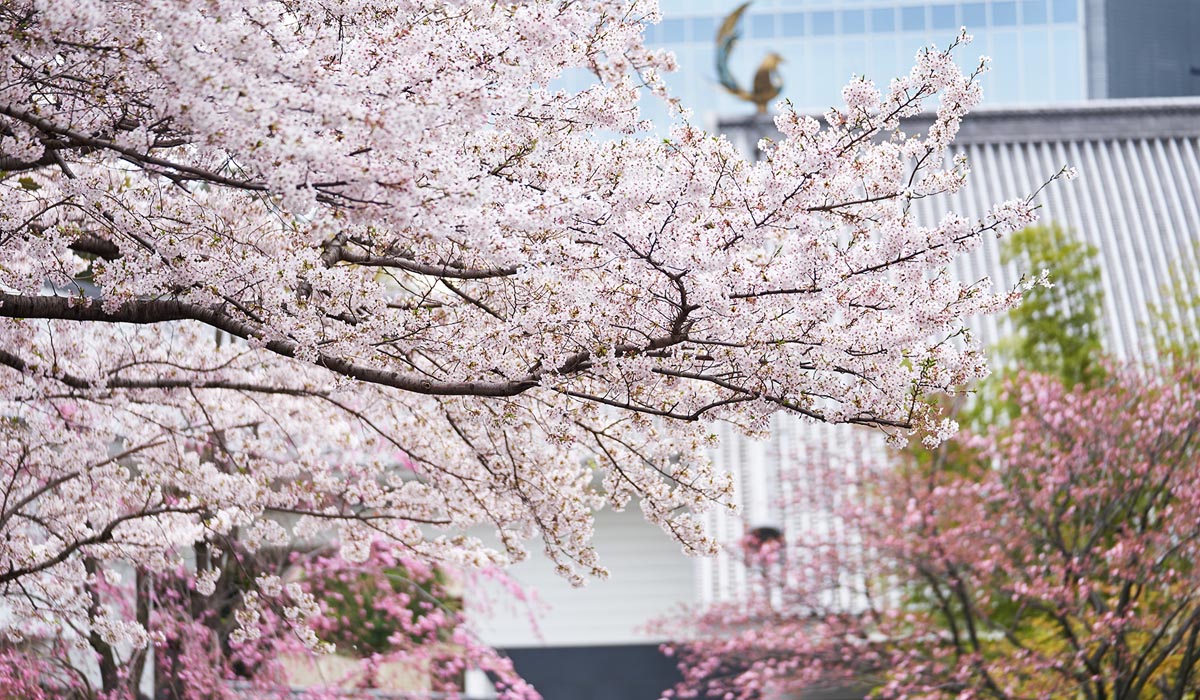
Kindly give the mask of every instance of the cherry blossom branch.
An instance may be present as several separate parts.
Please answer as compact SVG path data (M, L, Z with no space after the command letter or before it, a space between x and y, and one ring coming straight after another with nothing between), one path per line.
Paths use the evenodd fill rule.
M214 389L294 396L321 396L328 392L313 389L272 385L262 383L227 380L204 379L194 375L178 377L142 378L107 377L101 380L89 380L67 373L49 373L50 377L72 388L84 390L133 389L168 389L175 388ZM30 364L19 357L0 348L0 363L22 373L39 374L39 366Z
M519 269L513 266L490 269L472 269L448 263L442 264L427 264L396 256L382 255L371 255L347 249L342 247L338 253L336 260L369 267L391 267L417 274L441 278L468 280L490 279L515 275Z
M117 527L128 521L145 518L149 519L161 515L173 513L182 514L197 514L203 512L204 508L200 506L184 507L161 505L136 512L122 514L112 519L99 531L93 535L61 544L54 555L35 564L21 567L14 567L10 564L8 569L0 571L0 585L18 581L61 564L80 550L90 546L110 542Z
M108 311L102 304L61 296L31 296L0 293L0 317L52 319L91 322L150 324L188 320L201 322L240 338L260 342L268 350L284 357L295 358L299 351L299 343L278 339L262 340L263 331L246 322L234 318L214 307L206 307L173 300L130 300ZM538 378L507 382L443 382L405 376L396 372L362 366L342 358L318 354L315 364L347 377L366 382L426 395L514 396L538 385Z
M136 165L161 167L189 177L218 185L253 191L264 192L270 191L268 186L264 183L231 178L212 171L162 159L119 144L111 140L80 133L69 128L56 125L49 120L11 105L0 105L0 114L23 122L37 129L51 139L48 145L52 148L56 146L63 147L70 146L113 151ZM52 139L61 139L61 146Z

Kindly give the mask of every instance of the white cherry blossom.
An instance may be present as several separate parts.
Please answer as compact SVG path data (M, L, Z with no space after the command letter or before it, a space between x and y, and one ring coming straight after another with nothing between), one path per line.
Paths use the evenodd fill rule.
M591 539L595 509L635 502L689 552L713 551L695 515L727 503L733 484L703 457L718 418L759 432L773 412L875 426L899 437L938 424L919 397L980 377L986 370L977 347L961 343L963 319L1017 299L947 274L946 265L986 236L1024 225L1034 216L1030 202L1005 203L980 222L949 215L933 228L916 224L908 203L964 187L967 165L943 157L961 119L981 98L976 74L961 74L947 51L928 49L885 92L857 80L823 126L783 105L776 122L785 137L751 162L726 141L681 122L666 140L644 134L639 99L668 99L660 77L674 59L641 46L642 21L658 17L654 3L635 1L352 0L13 0L0 7L0 401L0 594L20 611L51 622L88 617L83 568L129 562L148 570L178 567L193 544L244 538L248 547L340 533L347 559L362 555L372 538L392 538L424 561L488 564L523 558L532 539L574 580L605 573ZM926 134L904 136L900 121L930 106L938 117ZM587 89L564 90L558 78L581 69L595 78ZM480 525L498 533L498 550L463 534ZM105 635L126 628L103 619Z

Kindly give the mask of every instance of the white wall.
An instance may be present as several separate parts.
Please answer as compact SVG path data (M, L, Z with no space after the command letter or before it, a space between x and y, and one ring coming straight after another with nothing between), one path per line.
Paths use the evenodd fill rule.
M679 605L697 600L696 560L683 554L680 546L657 527L646 522L635 505L623 512L602 511L597 517L594 540L602 563L612 574L605 580L592 580L584 588L575 588L556 574L547 558L537 553L511 569L510 574L526 587L535 590L546 607L537 616L541 634L540 639L531 628L526 611L505 606L502 599L489 605L493 609L471 616L484 642L501 647L564 646L646 643L662 641L641 629L646 623ZM465 593L471 607L472 591Z

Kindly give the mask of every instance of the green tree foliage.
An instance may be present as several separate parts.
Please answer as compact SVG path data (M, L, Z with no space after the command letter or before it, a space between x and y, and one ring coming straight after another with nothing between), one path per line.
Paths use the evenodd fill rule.
M1073 237L1070 232L1056 225L1032 227L1019 231L1007 239L1002 250L1002 259L1005 264L1014 263L1025 272L1036 274L1043 270L1048 271L1052 287L1035 287L1026 294L1020 306L1010 312L1013 329L1011 337L998 344L999 359L1006 365L1016 365L1022 369L1061 378L1068 387L1093 384L1103 373L1102 361L1101 322L1103 292L1100 286L1101 272L1096 259L1098 252L1096 248Z
M1078 384L1091 386L1103 377L1105 364L1102 337L1103 290L1097 249L1057 224L1024 228L1005 239L1001 251L1002 262L1016 266L1020 273L1027 276L1048 274L1050 286L1037 286L1025 293L1021 305L1010 311L1007 319L1011 333L988 349L995 374L974 386L970 400L965 396L946 408L963 427L982 433L998 421L1014 417L1018 407L1003 390L1004 381L1016 369L1058 377L1070 388ZM918 443L913 443L907 450L919 464L936 460L945 468L972 458L973 451L949 440L931 452Z
M1175 364L1194 362L1200 357L1200 265L1185 260L1175 262L1168 271L1168 278L1161 288L1162 303L1150 306L1152 321L1149 331L1154 348L1160 357ZM1197 240L1193 260L1200 260L1200 240Z

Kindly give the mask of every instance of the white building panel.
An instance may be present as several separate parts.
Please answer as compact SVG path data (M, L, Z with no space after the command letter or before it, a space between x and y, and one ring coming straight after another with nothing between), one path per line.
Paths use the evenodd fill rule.
M545 556L534 555L512 568L510 573L525 589L537 593L541 604L536 611L540 631L531 627L528 610L505 604L501 595L489 596L498 599L492 609L474 617L483 640L498 647L563 646L651 643L663 640L644 629L649 622L682 604L696 601L696 559L683 555L681 546L656 526L646 522L635 505L622 512L603 511L597 515L595 542L603 564L612 572L608 579L591 581L583 588L575 588L553 571L553 566Z

